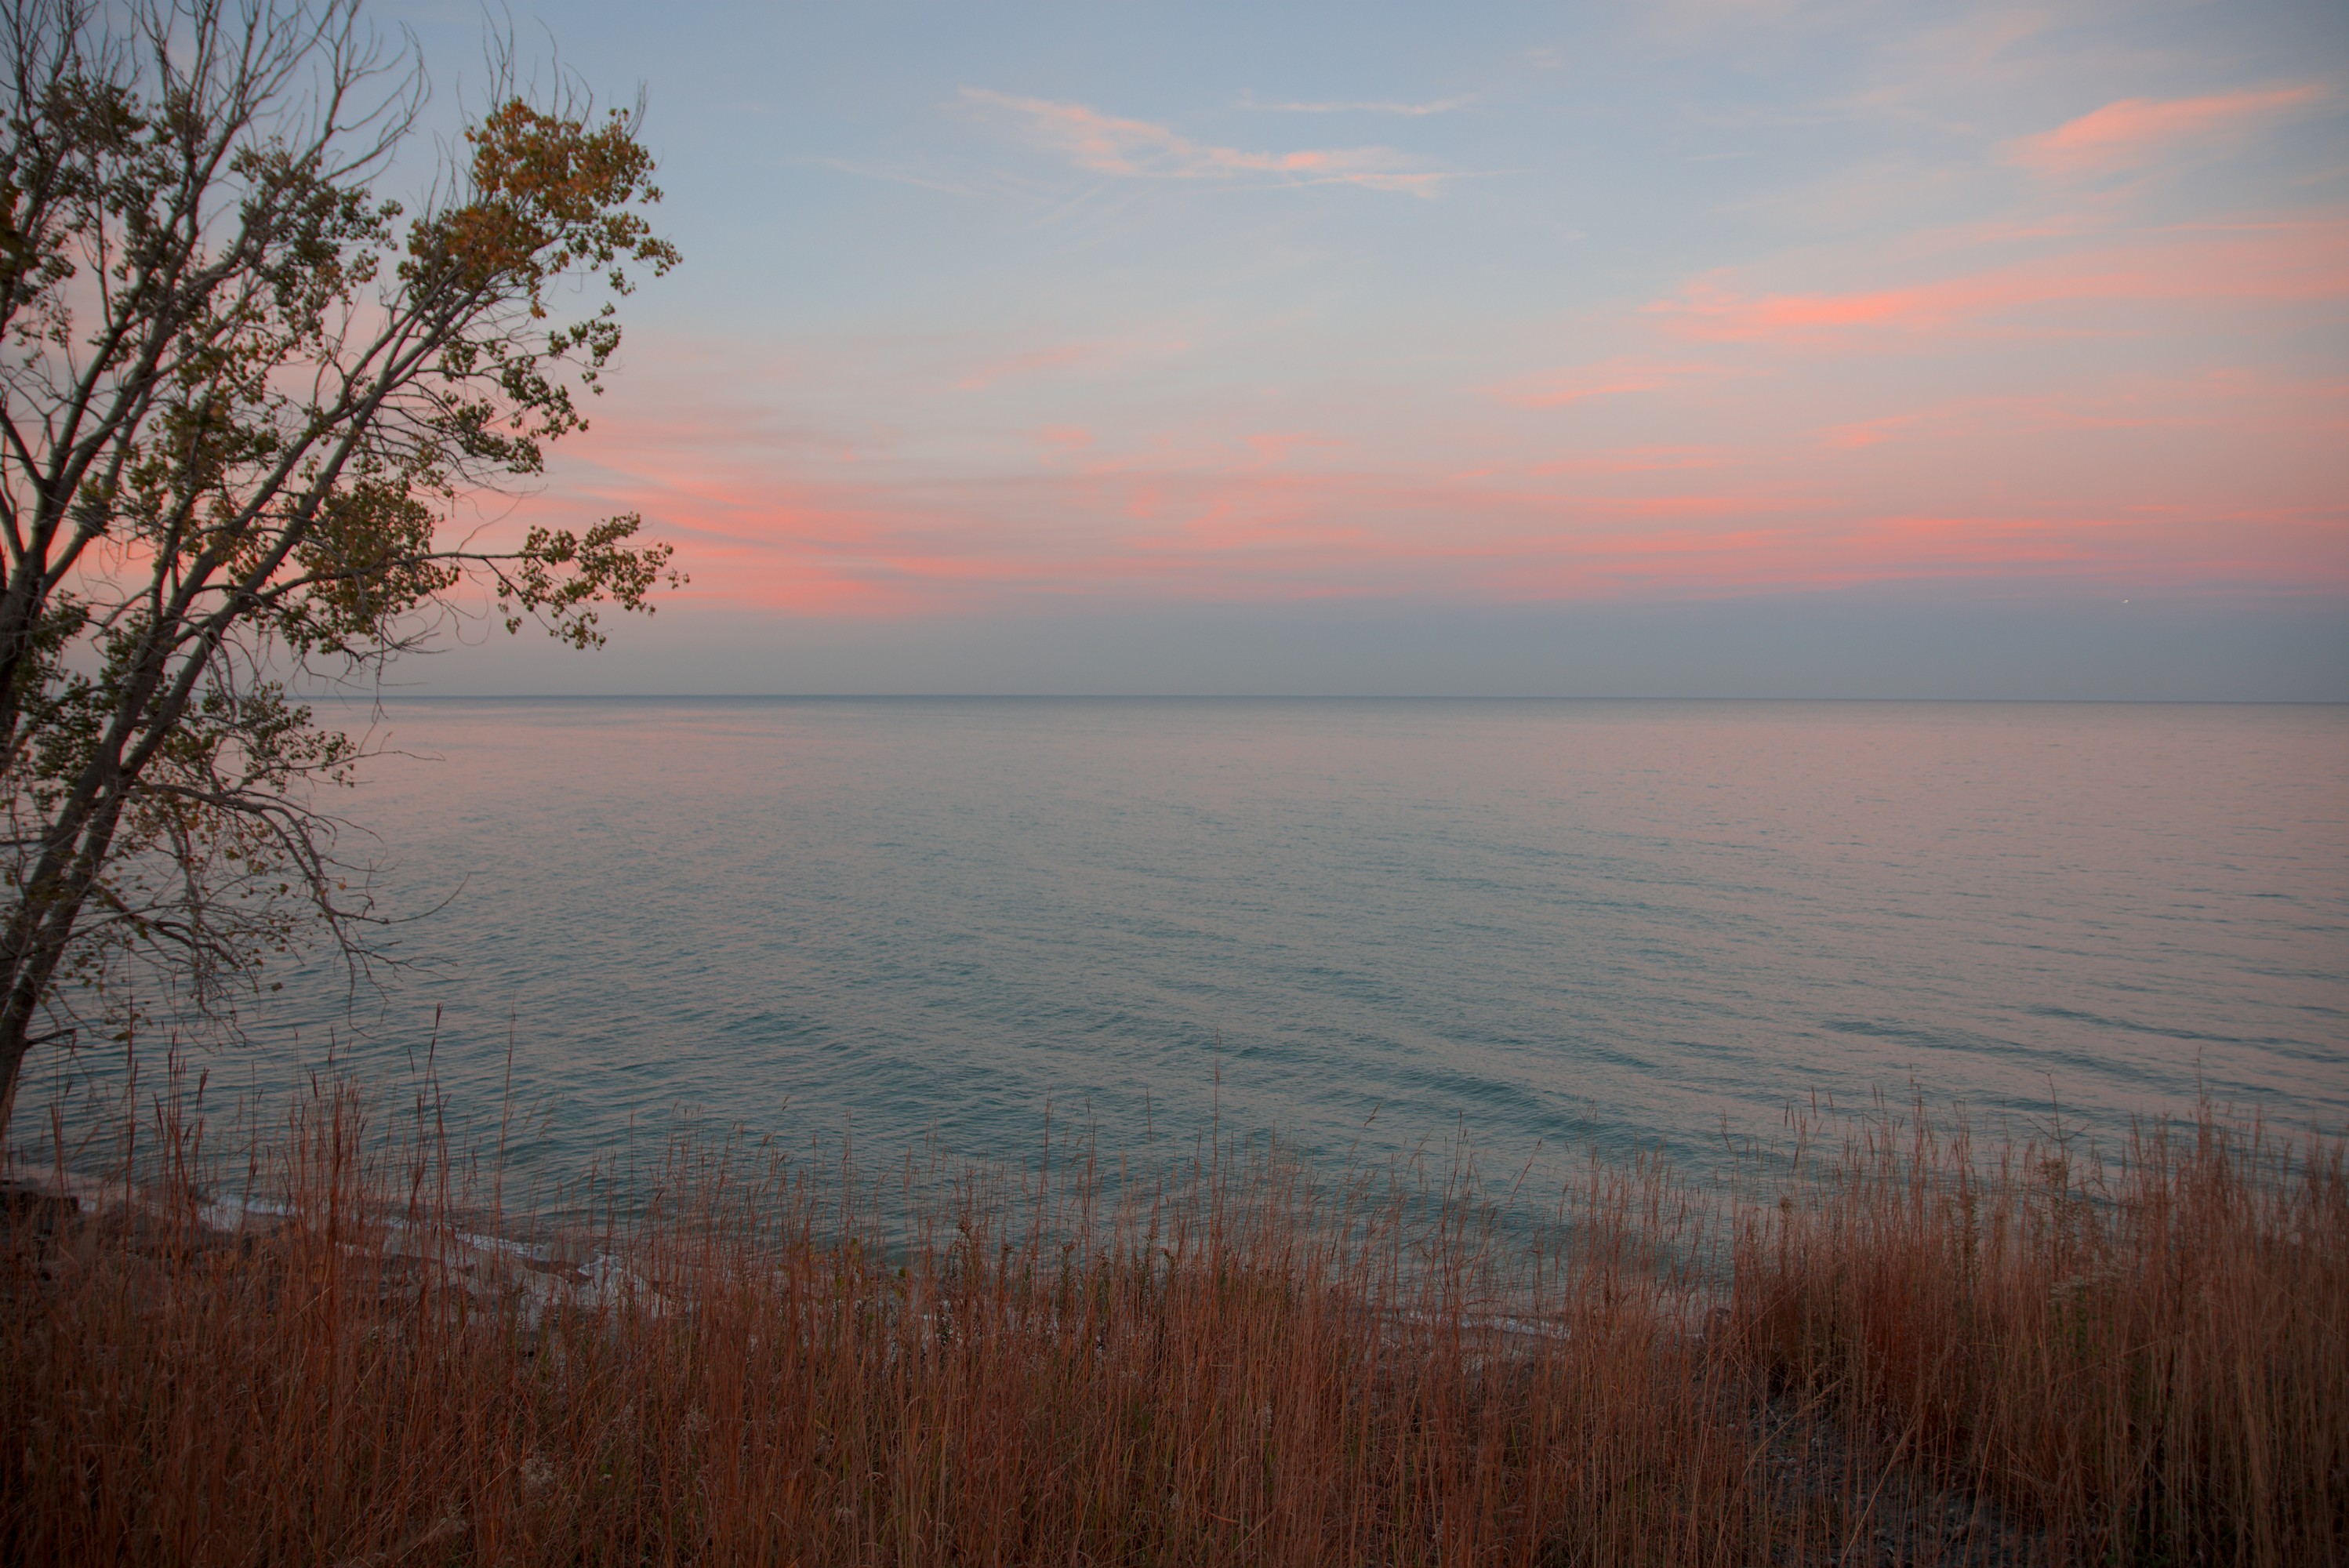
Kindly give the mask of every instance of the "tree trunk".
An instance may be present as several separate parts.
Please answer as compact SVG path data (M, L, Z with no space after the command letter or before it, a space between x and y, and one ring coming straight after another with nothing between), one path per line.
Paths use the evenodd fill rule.
M44 861L64 861L64 866L48 876L38 876L23 892L9 923L0 957L9 985L5 1001L0 1001L0 1150L5 1150L23 1059L33 1042L33 1032L70 942L83 905L106 859L124 799L119 773L84 813L69 836L60 834ZM69 855L61 851L69 844L78 846Z
M11 988L0 1014L0 1156L6 1152L21 1062L28 1049L32 1022L36 1014L38 988L24 982Z
M22 1063L88 895L99 880L133 782L184 701L184 690L174 689L135 747L136 721L165 682L168 645L150 633L138 662L138 676L121 691L110 723L73 791L62 801L31 873L21 885L0 944L0 982L7 990L0 1005L0 1149L5 1147ZM208 650L191 661L197 673L208 660Z

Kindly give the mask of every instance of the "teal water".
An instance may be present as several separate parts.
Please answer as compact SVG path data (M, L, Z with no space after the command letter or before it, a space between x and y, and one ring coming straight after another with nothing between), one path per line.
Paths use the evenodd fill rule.
M266 1088L327 1052L396 1080L429 1047L454 1105L525 1109L513 1156L554 1172L657 1134L678 1111L794 1139L839 1135L883 1155L930 1138L954 1155L1015 1159L1040 1143L1047 1104L1061 1126L1090 1119L1109 1148L1158 1130L1278 1131L1314 1155L1385 1153L1464 1132L1495 1166L1570 1147L1663 1141L1685 1152L1779 1128L1787 1103L1919 1093L1992 1117L2064 1118L2104 1130L2209 1095L2301 1127L2349 1121L2349 710L2338 707L1415 701L620 700L389 702L372 722L387 755L337 810L378 832L391 906L431 913L396 933L400 953L423 965L355 1008L316 971L254 1011L254 1045L208 1057L217 1085ZM60 1057L32 1075L26 1107L65 1084Z

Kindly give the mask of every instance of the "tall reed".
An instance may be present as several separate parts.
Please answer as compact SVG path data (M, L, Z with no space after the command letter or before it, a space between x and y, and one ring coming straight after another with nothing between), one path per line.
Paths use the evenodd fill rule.
M1316 1177L1273 1146L1201 1142L1177 1168L1123 1170L1081 1142L1023 1171L814 1165L761 1146L676 1144L635 1191L523 1250L484 1233L533 1224L428 1119L387 1140L349 1089L327 1088L227 1170L165 1106L144 1135L143 1181L91 1212L17 1189L0 1255L1 1556L27 1563L1470 1563L2338 1560L2349 1462L2349 1237L2339 1144L2287 1150L2257 1126L2208 1114L2189 1129L2152 1128L2109 1170L2021 1145L1982 1153L1918 1118L1886 1121L1786 1181L1782 1202L1702 1202L1659 1160L1589 1164L1537 1226L1513 1221L1464 1164ZM219 1230L233 1189L282 1199L283 1216Z
M1779 1386L1947 1487L1997 1501L2041 1529L2056 1561L2314 1563L2349 1557L2349 1185L2339 1140L2289 1143L2257 1119L2223 1117L2206 1107L2191 1124L2141 1124L2110 1161L2067 1138L1979 1149L1962 1121L1942 1130L1920 1111L1868 1124L1775 1204L1747 1209L1737 1226L1734 1306L1753 1358Z

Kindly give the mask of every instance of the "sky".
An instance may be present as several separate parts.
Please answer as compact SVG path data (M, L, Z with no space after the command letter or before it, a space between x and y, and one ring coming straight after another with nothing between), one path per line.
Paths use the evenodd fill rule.
M1917 6L1799 0L1668 0L1640 5L512 5L516 40L622 102L641 88L681 269L626 302L626 348L590 432L557 449L543 490L483 505L493 528L641 511L693 582L591 655L471 628L399 678L440 692L1161 692L2349 699L2349 9L2337 2ZM414 32L445 134L481 84L479 6L386 0L374 22Z

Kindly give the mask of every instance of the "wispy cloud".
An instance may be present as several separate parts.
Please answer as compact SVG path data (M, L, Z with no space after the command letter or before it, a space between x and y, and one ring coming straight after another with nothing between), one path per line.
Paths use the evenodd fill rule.
M984 391L1008 380L1059 371L1105 371L1123 365L1137 357L1178 354L1189 347L1180 337L1145 340L1081 340L1049 345L1000 356L964 371L954 382L957 391Z
M1723 449L1690 445L1645 444L1542 461L1529 466L1525 472L1533 478L1621 476L1674 472L1718 467L1724 459Z
M2012 457L2033 438L2067 440L2094 432L2158 431L2247 449L2245 443L2261 440L2305 441L2313 449L2349 430L2349 379L2214 369L2189 376L2120 377L2106 385L2054 391L2005 392L1948 399L1898 412L1828 426L1817 433L1827 448L1848 451L1893 445L1964 449L1992 447Z
M1825 345L1887 334L1932 334L2051 305L2086 306L2154 301L2189 306L2224 304L2284 305L2349 296L2349 218L2330 212L2288 221L2181 229L2137 236L2128 243L1902 286L1853 292L1748 294L1725 273L1694 280L1678 294L1644 307L1677 334L1698 340ZM2074 319L2055 330L2075 332L2082 325Z
M1015 97L981 88L964 88L964 100L1007 121L1024 139L1065 156L1080 168L1105 175L1189 181L1250 181L1294 185L1334 183L1432 197L1450 175L1427 168L1427 160L1391 148L1313 149L1288 152L1257 152L1195 140L1163 124L1112 116L1081 104Z
M1421 118L1452 112L1475 102L1477 95L1467 94L1421 102L1384 100L1298 101L1265 102L1250 98L1243 100L1241 108L1267 112L1302 114L1376 114L1412 118Z
M808 167L822 168L859 178L905 185L950 195L975 198L986 194L973 186L912 170L826 156L811 156L784 160Z
M2326 97L2326 88L2313 84L2175 99L2127 98L2113 102L2044 133L2020 139L2010 147L2011 160L2045 174L2070 175L2106 173L2141 164L2182 144L2202 143L2245 129L2282 112Z
M1518 407L1539 408L1562 407L1594 398L1661 390L1699 377L1719 375L1717 367L1703 364L1659 360L1638 356L1625 356L1568 369L1516 378L1492 389L1494 397Z

